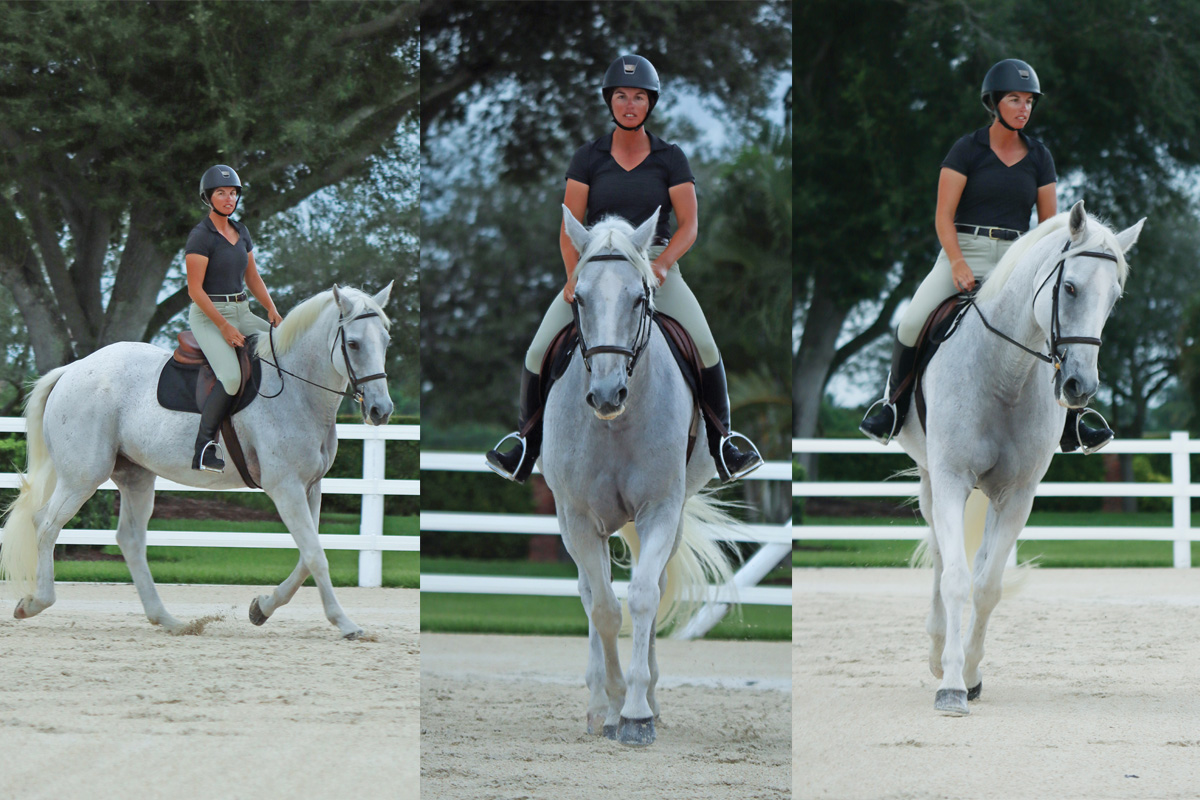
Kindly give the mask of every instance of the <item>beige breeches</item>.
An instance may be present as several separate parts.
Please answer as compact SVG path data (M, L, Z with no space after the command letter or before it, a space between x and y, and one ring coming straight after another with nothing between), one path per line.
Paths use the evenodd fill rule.
M217 378L222 384L227 394L235 395L240 387L240 367L235 349L227 343L217 326L196 304L192 303L189 310L189 325ZM250 312L248 299L240 302L214 302L215 309L240 332L245 335L268 333L270 324Z

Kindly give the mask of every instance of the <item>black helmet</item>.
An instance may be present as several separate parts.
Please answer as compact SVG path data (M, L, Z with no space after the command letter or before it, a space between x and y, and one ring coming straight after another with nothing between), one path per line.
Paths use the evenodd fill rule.
M996 104L1000 98L1011 92L1027 92L1033 95L1035 106L1042 94L1037 74L1029 64L1017 59L1005 59L991 67L984 78L981 91L981 101L990 113L996 114Z
M210 198L213 191L218 188L225 187L235 187L239 189L238 203L240 200L242 185L236 172L231 167L224 165L216 165L206 170L200 181L199 193L205 205L211 206Z
M621 86L646 90L649 98L649 105L647 113L647 120L657 102L660 90L660 80L654 67L645 57L634 55L622 55L611 64L606 71L602 87L602 96L611 113L611 99L615 89ZM634 130L623 125L614 118L614 122L625 130Z

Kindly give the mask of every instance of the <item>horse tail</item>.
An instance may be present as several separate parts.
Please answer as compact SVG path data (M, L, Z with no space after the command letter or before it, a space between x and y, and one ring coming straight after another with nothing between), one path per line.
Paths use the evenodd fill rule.
M678 621L685 621L709 599L710 584L733 587L733 567L729 554L718 544L718 535L741 524L724 509L729 506L710 493L701 491L686 500L683 511L681 539L675 552L668 562L666 588L662 595L657 616L657 627L661 630ZM625 563L636 563L641 543L632 521L618 531L629 548L631 559Z
M47 398L67 367L59 367L38 380L27 400L25 409L27 461L26 472L18 475L20 489L18 497L5 509L0 556L0 578L6 579L8 586L20 596L29 595L35 587L38 556L37 532L34 516L46 503L56 485L57 475L44 439L43 419Z
M964 511L963 529L964 533L964 544L969 570L973 576L975 558L982 544L989 502L988 497L976 488L969 496ZM1003 579L1002 590L1005 594L1016 594L1024 587L1029 576L1029 570L1036 566L1031 561L1019 565L1014 569L1006 569ZM920 542L910 560L910 565L914 567L928 567L932 565L932 556L930 552L932 533Z

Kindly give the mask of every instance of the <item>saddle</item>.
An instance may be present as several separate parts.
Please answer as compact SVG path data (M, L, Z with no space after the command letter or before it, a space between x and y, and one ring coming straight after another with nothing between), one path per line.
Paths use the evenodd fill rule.
M700 404L702 411L706 416L715 417L714 413L701 401L702 363L697 349L691 336L677 320L656 310L652 318L663 334L685 381ZM558 332L547 349L540 372L540 382L543 408L551 387L565 372L578 348L579 334L577 325L573 320ZM697 419L689 430L685 461L690 460L698 434ZM718 428L724 428L718 418Z
M914 366L911 378L914 382L913 393L919 421L923 430L926 430L926 404L921 380L928 365L942 343L948 340L958 328L960 321L973 299L971 295L956 294L943 301L930 315L923 326L918 339Z
M160 373L157 389L157 399L161 406L170 410L199 414L217 382L215 375L191 331L184 331L178 334L179 345ZM257 336L246 337L244 346L236 348L241 370L240 386L229 413L221 423L221 432L230 457L246 485L252 488L260 488L251 476L241 446L231 422L232 416L247 407L257 396L261 378L261 362L256 356L251 357Z

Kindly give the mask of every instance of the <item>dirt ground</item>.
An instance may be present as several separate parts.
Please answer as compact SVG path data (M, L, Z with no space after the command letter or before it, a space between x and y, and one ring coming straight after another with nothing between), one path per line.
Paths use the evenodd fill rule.
M1099 800L1110 798L1194 798L1200 795L1200 572L1174 569L1034 570L1020 593L1003 599L992 618L983 668L983 693L966 718L941 717L932 707L938 682L928 670L925 622L932 576L926 570L806 569L793 571L793 796L797 798L912 800L928 798Z
M12 620L7 597L0 620L0 797L20 800L61 798L202 800L283 797L418 798L419 662L419 600L415 590L342 588L337 590L344 609L375 641L346 642L324 618L316 588L305 587L261 628L247 621L248 603L266 587L160 585L159 590L169 610L182 620L222 614L198 636L172 636L147 622L132 585L59 583L57 603L32 620Z
M430 800L561 800L630 797L670 800L781 799L790 797L790 682L787 642L659 641L661 715L656 743L640 750L586 734L585 713L588 696L583 677L587 655L587 640L579 637L528 637L432 634L422 635L422 796ZM622 665L627 663L629 641L622 639Z

